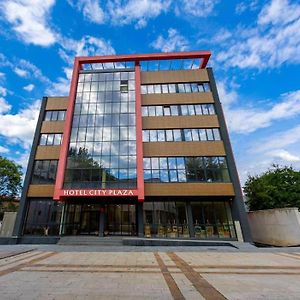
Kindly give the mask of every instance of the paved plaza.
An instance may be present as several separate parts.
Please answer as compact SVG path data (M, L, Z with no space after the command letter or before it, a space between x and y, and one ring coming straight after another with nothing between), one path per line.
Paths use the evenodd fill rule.
M300 248L267 248L242 250L229 247L212 248L194 247L146 247L93 247L48 245L50 246L16 245L12 246L0 246L0 299L103 299L248 299L300 299Z

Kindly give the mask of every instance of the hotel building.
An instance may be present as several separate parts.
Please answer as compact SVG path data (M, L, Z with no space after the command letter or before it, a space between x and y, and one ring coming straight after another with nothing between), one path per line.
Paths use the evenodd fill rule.
M44 97L42 103L29 161L19 210L15 226L15 234L19 236L33 236L56 237L67 235L86 235L109 236L115 235L144 237L237 240L251 240L238 176L221 105L218 95L212 69L206 67L210 56L210 51L85 57L76 57L73 72L69 97Z

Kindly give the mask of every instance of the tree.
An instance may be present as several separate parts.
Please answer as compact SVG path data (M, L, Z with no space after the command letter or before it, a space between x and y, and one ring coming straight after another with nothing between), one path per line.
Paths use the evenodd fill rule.
M253 176L249 175L244 187L245 194L248 199L246 202L250 210L270 209L274 208L295 207L300 208L300 172L293 169L292 167L273 165L273 168L265 172L261 175Z
M13 201L19 196L21 189L21 185L22 175L21 166L16 164L15 162L1 156L0 157L0 212L4 211L3 210L3 203L6 202L8 208L12 208L14 205Z

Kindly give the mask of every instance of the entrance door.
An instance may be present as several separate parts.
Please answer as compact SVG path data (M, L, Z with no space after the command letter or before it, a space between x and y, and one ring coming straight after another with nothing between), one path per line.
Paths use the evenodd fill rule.
M83 205L80 223L80 234L85 235L98 235L99 233L100 208L99 205Z
M118 205L106 205L106 214L105 235L136 235L136 220L135 205L122 204Z

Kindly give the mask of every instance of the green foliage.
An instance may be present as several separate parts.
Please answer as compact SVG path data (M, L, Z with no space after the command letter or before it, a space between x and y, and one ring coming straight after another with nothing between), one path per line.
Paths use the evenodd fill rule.
M0 156L0 201L4 201L3 200L7 201L15 199L19 194L21 190L21 185L22 175L21 166L16 164L12 161Z
M251 176L249 175L244 187L244 192L248 199L246 202L250 210L255 210L290 207L296 207L300 208L300 172L295 170L291 167L280 167L277 165L273 165L273 168L258 176Z

